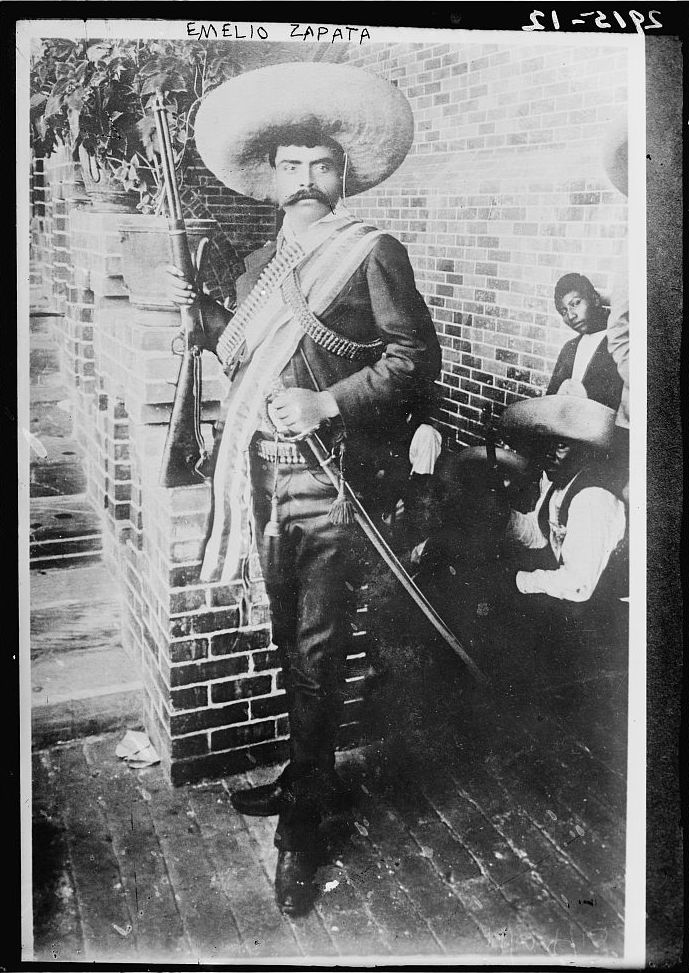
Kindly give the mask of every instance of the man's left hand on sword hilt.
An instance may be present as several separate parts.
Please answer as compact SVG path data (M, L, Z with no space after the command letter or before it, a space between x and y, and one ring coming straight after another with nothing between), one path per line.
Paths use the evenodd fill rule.
M336 401L327 390L317 392L309 389L297 388L287 388L271 393L267 401L268 412L271 420L280 434L292 437L302 437L312 432L329 419L335 418L339 413ZM203 295L199 281L190 282L178 268L168 264L166 268L168 280L168 298L178 306L190 309L200 305ZM203 340L203 334L199 333L194 335L195 342L201 347L209 347Z
M285 388L271 394L267 401L268 415L279 433L293 437L301 438L313 432L328 420L336 417L340 413L337 404L331 393L326 390L318 392L302 388Z

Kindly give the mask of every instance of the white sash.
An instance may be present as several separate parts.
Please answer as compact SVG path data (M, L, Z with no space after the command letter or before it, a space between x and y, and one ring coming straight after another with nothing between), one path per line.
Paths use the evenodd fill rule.
M290 309L284 305L279 286L275 288L250 322L246 332L246 356L228 393L225 424L218 450L214 478L214 512L212 529L206 545L201 571L201 580L230 582L246 578L253 537L251 510L251 488L248 446L259 424L263 404L278 378L297 350L303 334ZM306 254L297 267L301 288L313 313L317 316L325 311L369 253L382 233L348 217L316 225L298 241ZM246 300L252 300L253 290Z

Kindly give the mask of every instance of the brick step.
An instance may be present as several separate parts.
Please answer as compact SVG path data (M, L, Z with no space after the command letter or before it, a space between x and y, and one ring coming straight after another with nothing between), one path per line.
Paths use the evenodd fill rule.
M58 496L53 494L45 497L32 497L30 503L30 562L32 568L49 566L58 562L65 563L86 554L98 553L102 548L102 528L100 519L83 494ZM34 479L35 467L32 471L32 490Z
M43 385L32 385L30 389L30 403L32 406L37 403L56 403L68 399L69 393L67 386L62 382Z
M43 282L36 284L32 283L30 289L30 317L32 320L37 317L62 317L63 313L55 309L52 295L46 294Z
M84 698L60 701L54 704L32 705L32 749L39 750L68 740L77 740L107 732L124 731L128 729L144 730L142 718L142 689L140 683L127 683L120 688L106 687L102 693L91 692Z
M65 407L60 407L54 402L32 402L30 409L30 431L41 439L45 436L49 437L69 439L72 433L72 417L67 408L71 409L71 403L65 403Z
M40 748L62 741L119 729L140 727L142 711L141 679L138 668L124 650L121 643L120 588L103 562L77 567L54 567L31 574L31 673L33 746Z
M51 463L50 457L42 458L37 458L31 463L30 476L30 494L32 498L61 498L66 495L70 500L83 493L86 487L86 477L80 455L76 450L69 451L68 456L61 456ZM63 446L66 440L61 440ZM45 446L46 441L41 440Z
M70 464L83 456L83 449L71 435L70 431L66 431L53 435L46 433L40 436L35 432L39 440L32 451L31 458L32 463L36 465L49 464ZM41 445L47 454L45 457L37 455L36 449L40 449Z
M31 312L29 321L30 341L30 349L48 348L59 349L58 330L60 326L58 322L62 320L63 315L53 312Z

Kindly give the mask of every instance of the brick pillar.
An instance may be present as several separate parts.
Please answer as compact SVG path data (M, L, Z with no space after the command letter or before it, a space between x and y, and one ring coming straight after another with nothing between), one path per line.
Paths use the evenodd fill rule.
M198 579L202 546L206 535L210 508L210 483L166 490L157 484L179 360L170 354L170 342L180 326L178 311L135 308L125 339L132 354L127 384L132 476L131 520L135 527L126 546L126 636L139 646L145 690L144 711L146 726L174 783L243 769L254 763L278 758L284 749L285 724L277 725L284 708L274 653L269 649L270 637L264 591L254 564L253 609L241 628L239 615L240 589L239 585L201 584ZM225 381L213 357L204 356L204 394L203 429L208 445Z
M276 761L286 756L288 727L282 676L270 638L268 608L257 559L252 566L252 606L248 618L240 618L240 585L202 584L199 579L200 559L210 517L211 485L205 482L168 490L157 485L180 360L171 353L171 342L180 327L179 311L153 301L144 307L133 303L122 276L122 214L97 212L73 200L65 205L69 223L63 246L70 259L63 277L64 324L62 334L65 370L73 400L75 435L85 451L88 495L103 518L103 549L123 582L123 645L140 667L144 685L143 711L146 726L172 782L181 783L241 770L256 764ZM208 446L227 382L214 355L204 354L202 431ZM360 648L351 655L343 744L353 742L358 727L359 685L366 652Z
M114 231L115 216L85 214L79 218L91 228L91 286L95 301L95 355L100 403L98 414L107 469L99 487L122 530L117 532L116 558L124 584L123 629L126 647L140 663L144 685L144 715L146 727L172 780L177 783L236 770L281 756L286 732L283 694L279 688L275 652L271 649L265 593L255 564L252 615L239 627L240 586L202 585L198 579L202 546L206 535L210 509L210 483L166 490L157 484L180 360L171 354L171 342L181 325L178 310L152 303L143 308L123 299L123 281L118 277L120 234ZM202 430L208 446L226 381L214 356L204 355Z
M31 303L47 301L50 296L50 269L51 263L46 231L46 192L44 172L44 159L33 157L31 163L31 223L30 246L31 258L30 273Z
M83 185L78 164L71 159L71 154L63 148L44 161L46 220L45 227L49 242L50 256L50 278L52 285L52 296L57 310L64 310L67 298L67 289L70 282L71 258L69 241L71 198L80 192Z

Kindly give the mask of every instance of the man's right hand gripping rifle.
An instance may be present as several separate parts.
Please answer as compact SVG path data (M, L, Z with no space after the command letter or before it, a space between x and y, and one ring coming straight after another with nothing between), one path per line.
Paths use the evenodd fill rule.
M192 340L199 348L214 352L218 338L232 316L231 312L219 304L203 291L201 277L198 272L194 280L189 280L183 271L173 265L167 265L165 269L167 274L167 297L181 309L193 310L198 309L203 323L203 330L195 329ZM185 339L184 327L180 331L180 339Z

